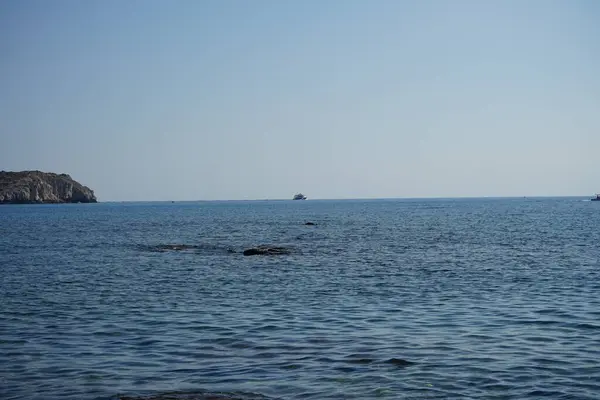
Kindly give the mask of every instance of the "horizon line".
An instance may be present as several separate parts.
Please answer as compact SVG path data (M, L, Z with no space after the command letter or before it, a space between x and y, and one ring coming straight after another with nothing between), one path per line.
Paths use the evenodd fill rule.
M373 200L449 200L472 199L524 199L528 198L535 199L566 198L589 198L589 195L524 195L518 196L514 195L512 196L454 196L450 197L436 196L406 197L371 197L325 198L309 198L305 200L294 200L290 198L273 198L233 199L208 199L178 200L174 199L170 200L110 200L98 201L98 203L170 203L176 202L183 203L210 202L248 202L281 201L292 201L296 202L311 201L340 201Z

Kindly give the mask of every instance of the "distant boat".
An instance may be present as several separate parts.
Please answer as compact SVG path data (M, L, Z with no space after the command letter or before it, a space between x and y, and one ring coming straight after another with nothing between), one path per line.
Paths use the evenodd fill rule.
M305 200L308 198L301 193L299 193L297 194L293 197L293 200Z
M597 194L595 198L592 198L589 200L594 201L600 201L600 194Z

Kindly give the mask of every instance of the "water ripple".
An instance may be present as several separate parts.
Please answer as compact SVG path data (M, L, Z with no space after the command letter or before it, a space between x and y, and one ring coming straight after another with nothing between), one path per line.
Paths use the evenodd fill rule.
M193 203L102 204L72 207L0 207L0 389L1 399L249 399L510 399L600 399L600 301L597 294L600 289L600 214L587 203L561 199L484 200ZM242 250L264 242L299 249L290 255L271 258L241 257ZM159 246L185 244L175 250Z

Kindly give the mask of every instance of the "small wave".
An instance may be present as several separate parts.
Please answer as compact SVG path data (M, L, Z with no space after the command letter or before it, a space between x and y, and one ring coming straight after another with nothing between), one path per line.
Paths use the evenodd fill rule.
M217 392L195 391L187 391L185 392L168 392L155 394L135 396L121 395L117 395L116 400L276 400L259 394L242 392Z

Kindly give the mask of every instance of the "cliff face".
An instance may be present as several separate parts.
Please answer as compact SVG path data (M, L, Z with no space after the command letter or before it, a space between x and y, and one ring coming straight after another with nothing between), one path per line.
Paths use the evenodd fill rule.
M96 203L97 201L93 191L87 187L82 185L66 174L45 173L38 171L30 171L12 172L0 171L0 204L54 203Z

